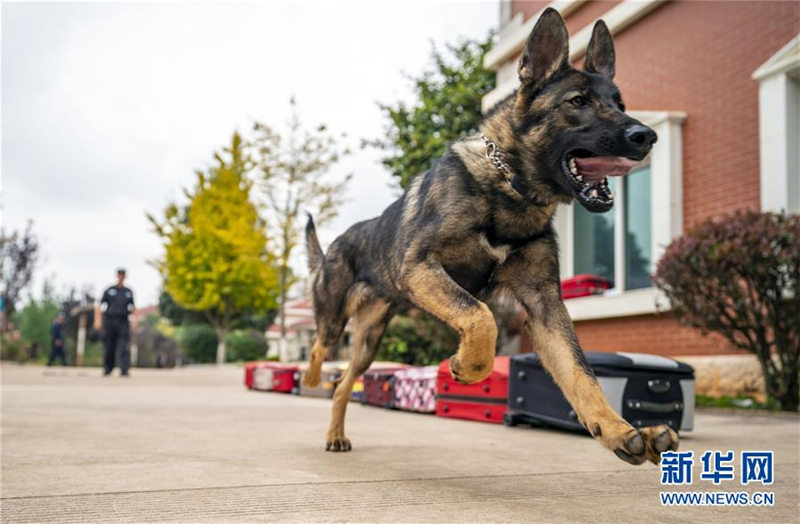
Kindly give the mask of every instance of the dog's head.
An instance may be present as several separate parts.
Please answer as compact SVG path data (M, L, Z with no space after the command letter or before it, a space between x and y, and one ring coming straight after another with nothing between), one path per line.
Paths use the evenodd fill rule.
M547 177L555 191L577 199L590 212L605 212L613 206L613 197L608 187L607 176L624 176L648 154L657 137L653 130L627 115L618 89L613 82L615 71L615 53L611 35L603 21L595 23L582 72L575 69L569 64L568 35L566 26L557 11L548 8L537 22L528 39L519 64L520 87L514 108L514 130L526 156L532 160L537 176Z

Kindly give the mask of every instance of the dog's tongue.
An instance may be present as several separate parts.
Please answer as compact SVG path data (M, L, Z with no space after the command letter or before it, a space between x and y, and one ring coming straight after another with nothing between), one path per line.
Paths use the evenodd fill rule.
M578 172L588 183L596 182L607 176L620 176L627 175L633 167L640 162L622 157L603 156L604 157L574 158Z

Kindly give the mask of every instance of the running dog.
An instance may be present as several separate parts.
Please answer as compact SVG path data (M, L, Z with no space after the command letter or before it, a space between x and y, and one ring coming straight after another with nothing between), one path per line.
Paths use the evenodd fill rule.
M303 381L308 387L319 383L321 366L330 348L337 344L348 321L352 320L353 357L335 392L325 448L330 451L350 451L351 444L344 431L345 412L354 382L370 366L390 318L407 307L418 307L433 314L460 333L460 346L449 362L452 377L466 384L486 379L493 367L497 328L485 300L501 292L515 297L528 313L527 327L542 361L592 436L630 464L659 463L661 452L678 448L678 435L666 425L636 429L611 409L583 354L560 293L558 247L551 220L557 206L577 200L588 211L598 213L610 210L614 202L606 177L626 175L650 150L657 138L654 131L627 115L614 79L615 53L611 34L602 20L595 24L582 71L570 67L567 28L558 12L549 8L540 16L527 41L518 67L521 87L487 116L477 135L456 142L430 170L417 176L401 197L376 218L355 224L333 242L326 254L321 250L311 216L305 232L318 332Z

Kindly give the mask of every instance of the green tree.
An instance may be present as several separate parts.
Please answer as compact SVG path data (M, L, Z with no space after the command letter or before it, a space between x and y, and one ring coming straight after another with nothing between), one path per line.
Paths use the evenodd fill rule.
M481 41L463 40L454 45L446 45L446 54L433 47L431 54L432 67L417 77L411 77L416 99L410 104L400 101L393 104L378 104L386 117L385 136L381 139L365 142L388 152L382 161L404 189L415 176L427 171L436 160L442 156L451 142L476 132L482 117L480 99L495 86L495 72L483 68L483 57L493 44L493 34Z
M8 322L16 310L17 305L22 293L31 282L40 251L38 239L34 236L32 221L29 221L26 228L21 234L15 231L7 234L4 229L0 229L0 331L7 331Z
M411 77L415 98L411 103L400 101L391 104L379 103L386 120L384 137L373 141L365 141L365 145L376 147L387 153L381 161L404 189L414 178L428 170L438 158L444 155L450 143L476 132L483 116L481 112L481 98L495 86L495 72L483 68L483 57L493 44L493 34L482 40L462 40L454 45L447 45L444 53L433 46L431 53L431 67L415 77ZM448 326L424 312L413 312L406 317L398 317L390 324L381 346L378 357L418 364L434 363L453 353L457 346L457 338Z
M51 326L60 309L59 302L55 297L52 286L49 282L44 282L41 299L30 298L26 305L16 312L13 318L16 325L27 344L36 343L39 349L39 355L45 355L49 352L51 344Z
M173 203L165 209L163 221L159 221L149 214L148 218L163 241L165 254L157 264L164 278L164 288L178 305L186 309L203 312L209 323L216 331L218 338L216 357L217 364L225 362L225 341L227 332L245 316L265 312L274 307L277 290L277 278L274 266L274 258L267 250L266 227L250 197L252 184L247 177L253 166L240 134L234 133L229 147L214 155L215 165L205 173L197 171L197 183L193 192L186 191L191 203L182 209Z
M257 121L254 126L256 162L272 235L279 274L279 316L282 339L286 333L284 309L289 288L297 281L291 270L291 258L301 233L300 213L304 210L313 214L317 225L322 225L335 217L351 174L338 181L324 179L331 167L343 156L349 154L348 150L339 146L336 137L329 133L323 124L310 131L302 126L298 115L294 98L292 98L288 133L285 137L266 124Z

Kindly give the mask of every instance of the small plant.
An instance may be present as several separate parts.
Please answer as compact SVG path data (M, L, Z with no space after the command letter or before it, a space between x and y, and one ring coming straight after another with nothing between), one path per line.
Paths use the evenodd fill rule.
M797 411L800 387L800 215L740 211L727 217L702 222L669 245L658 264L654 281L670 300L672 312L679 322L700 329L702 333L715 332L723 336L734 346L754 354L760 362L768 395L777 400L783 410Z

